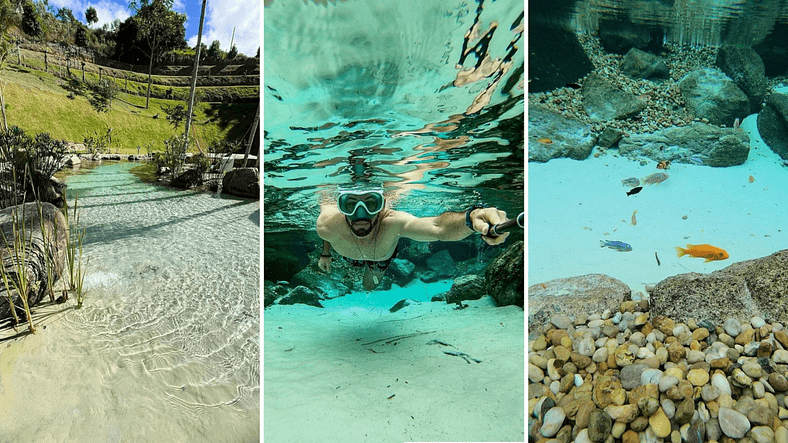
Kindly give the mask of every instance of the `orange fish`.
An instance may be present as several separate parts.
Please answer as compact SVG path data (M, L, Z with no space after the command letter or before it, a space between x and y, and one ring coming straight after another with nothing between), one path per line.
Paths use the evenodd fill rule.
M709 262L715 260L724 260L729 258L728 253L724 250L708 244L692 245L687 244L687 248L676 247L677 255L680 257L686 255L698 258L706 258L705 262Z
M541 138L537 140L540 143L547 144L551 144L554 142L550 139L546 138Z
M753 183L755 179L754 176L750 175L749 178L749 183Z

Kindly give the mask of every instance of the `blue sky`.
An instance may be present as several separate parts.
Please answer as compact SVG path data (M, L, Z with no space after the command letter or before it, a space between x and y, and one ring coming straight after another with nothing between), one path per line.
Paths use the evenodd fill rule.
M228 51L234 27L236 28L234 42L240 52L251 57L255 55L260 44L260 27L261 17L259 0L208 0L203 31L203 41L208 47L213 40L220 40L222 50ZM55 8L66 7L71 9L78 20L85 22L85 12L90 5L96 9L99 21L92 27L99 27L116 19L124 20L131 15L128 5L128 1L118 0L49 0L49 5ZM198 0L174 0L174 11L187 14L186 31L186 37L190 46L196 45L202 1Z

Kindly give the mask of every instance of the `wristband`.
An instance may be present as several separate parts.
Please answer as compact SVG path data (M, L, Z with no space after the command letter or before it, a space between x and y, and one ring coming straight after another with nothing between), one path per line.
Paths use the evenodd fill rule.
M332 258L332 255L330 254L327 255L321 254L321 257L324 258Z
M476 204L469 206L466 210L466 226L474 232L477 232L473 227L470 216L472 211L476 209L480 209L485 208L488 206L481 204Z

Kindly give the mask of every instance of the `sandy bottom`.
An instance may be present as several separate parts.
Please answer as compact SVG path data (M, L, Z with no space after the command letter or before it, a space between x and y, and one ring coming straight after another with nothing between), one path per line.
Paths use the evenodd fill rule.
M26 442L222 442L231 434L236 442L258 442L260 427L250 425L258 422L259 410L233 404L238 396L236 384L207 381L198 365L180 363L182 352L159 342L161 337L136 335L133 343L111 339L100 333L98 338L83 327L76 327L68 318L76 315L89 314L87 306L78 311L73 310L73 300L64 305L39 306L33 316L38 329L36 334L25 334L26 328L20 327L21 335L5 329L0 335L0 419L3 441Z
M644 167L634 161L609 155L583 161L555 160L543 164L529 163L528 285L553 279L600 272L621 280L632 288L634 296L647 284L654 284L669 276L689 272L706 273L721 269L735 262L762 257L788 247L788 206L785 201L788 184L788 168L782 166L780 158L764 144L756 130L755 115L751 115L740 126L751 135L750 157L743 165L725 168L675 164L667 172L670 177L662 183L645 187L638 195L628 196L621 180L630 177L641 178L658 171L653 161ZM728 260L707 262L699 258L677 257L676 246L708 243L724 249L731 255ZM630 244L634 251L622 252L600 247L600 240L618 240ZM631 220L634 210L637 224L633 225ZM662 264L656 263L655 252Z
M484 441L524 441L524 311L516 307L496 308L489 297L467 303L469 307L460 311L444 303L430 303L428 285L419 284L402 289L369 293L356 293L325 303L326 309L303 306L274 306L264 310L264 441L274 443L317 441L330 442ZM425 301L390 314L388 309L403 297ZM482 363L476 363L444 352L462 352Z

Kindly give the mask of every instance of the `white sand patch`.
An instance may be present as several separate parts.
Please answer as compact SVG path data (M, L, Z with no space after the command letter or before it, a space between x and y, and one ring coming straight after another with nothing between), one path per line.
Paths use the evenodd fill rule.
M360 441L396 442L411 441L524 441L524 311L516 307L496 308L489 297L467 303L469 307L460 311L442 302L423 302L390 314L388 309L401 298L429 299L430 292L443 292L426 285L414 285L409 288L353 294L327 302L325 309L299 305L270 307L264 311L264 435L266 442L293 442L312 441L335 442ZM460 356L447 355L444 351L464 353L482 363L468 362ZM435 344L434 339L451 346Z

